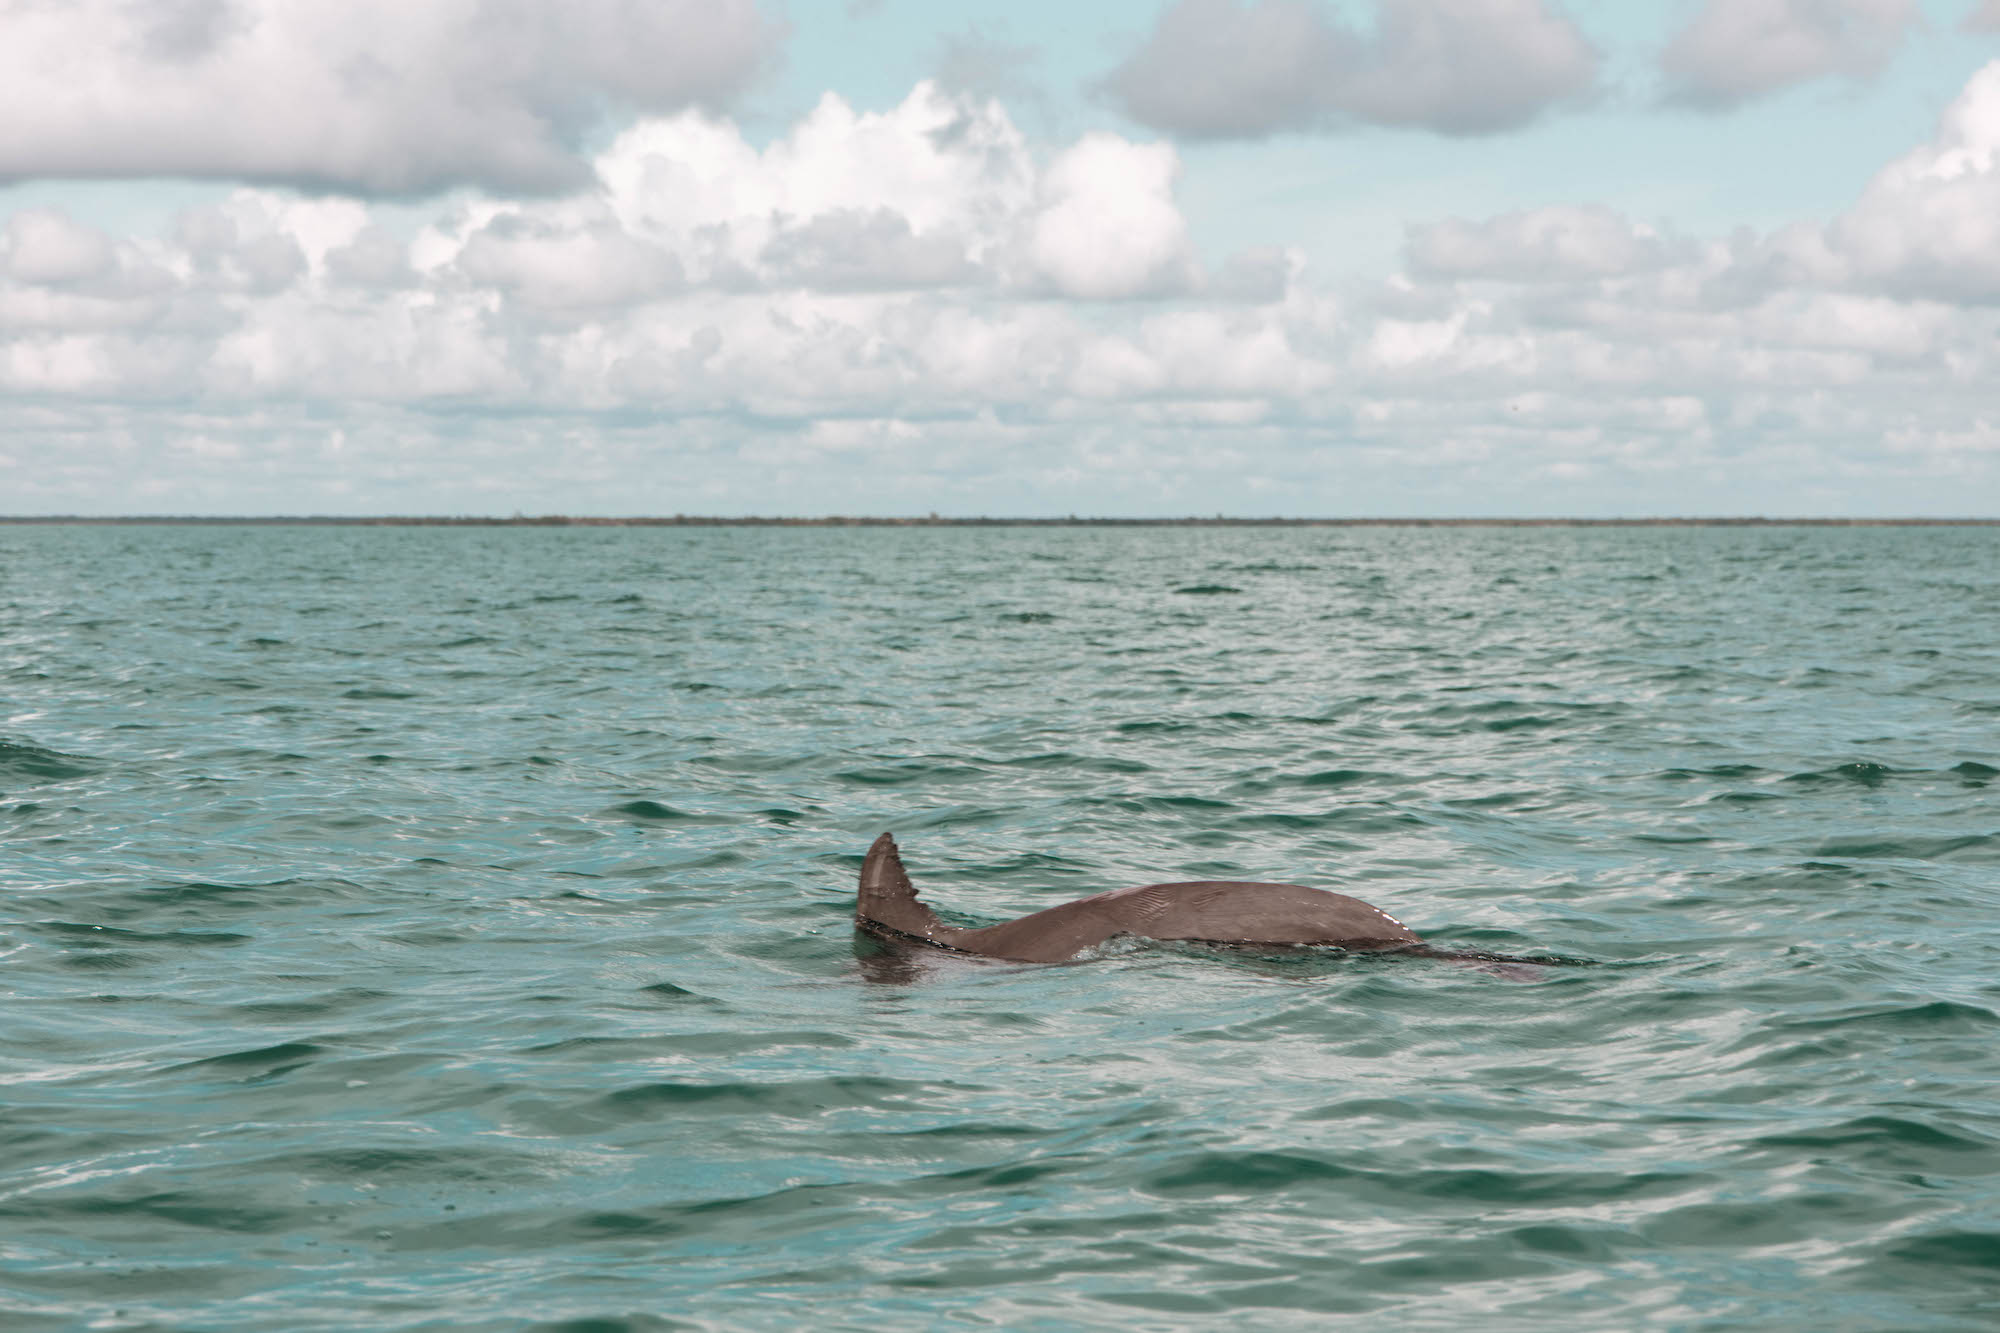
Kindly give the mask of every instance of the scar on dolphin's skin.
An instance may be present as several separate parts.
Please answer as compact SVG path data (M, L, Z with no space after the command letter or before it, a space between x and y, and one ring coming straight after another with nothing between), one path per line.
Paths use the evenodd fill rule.
M1434 950L1406 925L1366 902L1337 893L1294 884L1234 881L1174 882L1112 890L981 929L948 926L917 897L891 833L883 833L870 848L861 871L855 921L858 929L881 940L922 944L953 952L1021 962L1056 963L1119 936L1243 946L1334 946L1353 951L1400 954L1519 969L1509 975L1534 976L1531 966L1569 960L1519 958L1485 953Z

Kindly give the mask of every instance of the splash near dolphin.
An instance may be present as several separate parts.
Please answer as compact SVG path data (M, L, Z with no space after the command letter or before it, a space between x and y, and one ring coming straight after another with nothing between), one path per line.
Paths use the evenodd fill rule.
M892 836L885 832L870 848L861 871L856 910L856 928L883 940L914 942L956 952L1023 962L1060 963L1118 936L1245 946L1325 945L1370 952L1396 952L1465 962L1519 964L1556 961L1432 950L1406 925L1366 902L1337 893L1294 884L1232 881L1199 881L1156 884L1108 891L982 929L948 926L917 897Z

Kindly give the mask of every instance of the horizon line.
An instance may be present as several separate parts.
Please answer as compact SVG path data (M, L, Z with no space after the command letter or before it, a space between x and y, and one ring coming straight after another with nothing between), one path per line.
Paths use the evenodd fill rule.
M168 514L89 515L78 514L0 515L0 525L190 526L589 527L1233 527L1647 527L1692 526L1735 527L2000 526L2000 517L1966 515L1953 517L1901 516L1864 517L1739 515L1619 516L1301 516L1297 517L1201 516L964 516L822 515L818 516L746 515L515 515L224 515Z

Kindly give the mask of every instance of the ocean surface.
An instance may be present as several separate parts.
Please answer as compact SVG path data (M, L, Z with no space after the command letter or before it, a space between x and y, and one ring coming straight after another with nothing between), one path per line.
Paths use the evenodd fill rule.
M540 1330L1009 1328L1992 1329L2000 1312L2000 529L446 529L0 527L0 1326L10 1330ZM1570 959L1516 976L1433 960L1118 943L1061 967L879 951L850 925L861 853L893 829L920 891L958 923L990 922L1119 885L1198 877L1298 881L1369 899L1444 947Z

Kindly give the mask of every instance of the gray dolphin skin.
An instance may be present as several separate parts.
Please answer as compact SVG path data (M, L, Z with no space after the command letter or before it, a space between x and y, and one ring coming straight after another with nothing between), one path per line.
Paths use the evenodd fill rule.
M1339 894L1295 884L1225 881L1164 883L1108 891L990 927L971 929L948 926L917 898L892 836L884 832L870 848L861 872L856 911L856 927L879 938L907 940L957 952L1022 962L1056 963L1118 936L1237 945L1333 945L1368 951L1427 951L1411 929L1368 903Z

